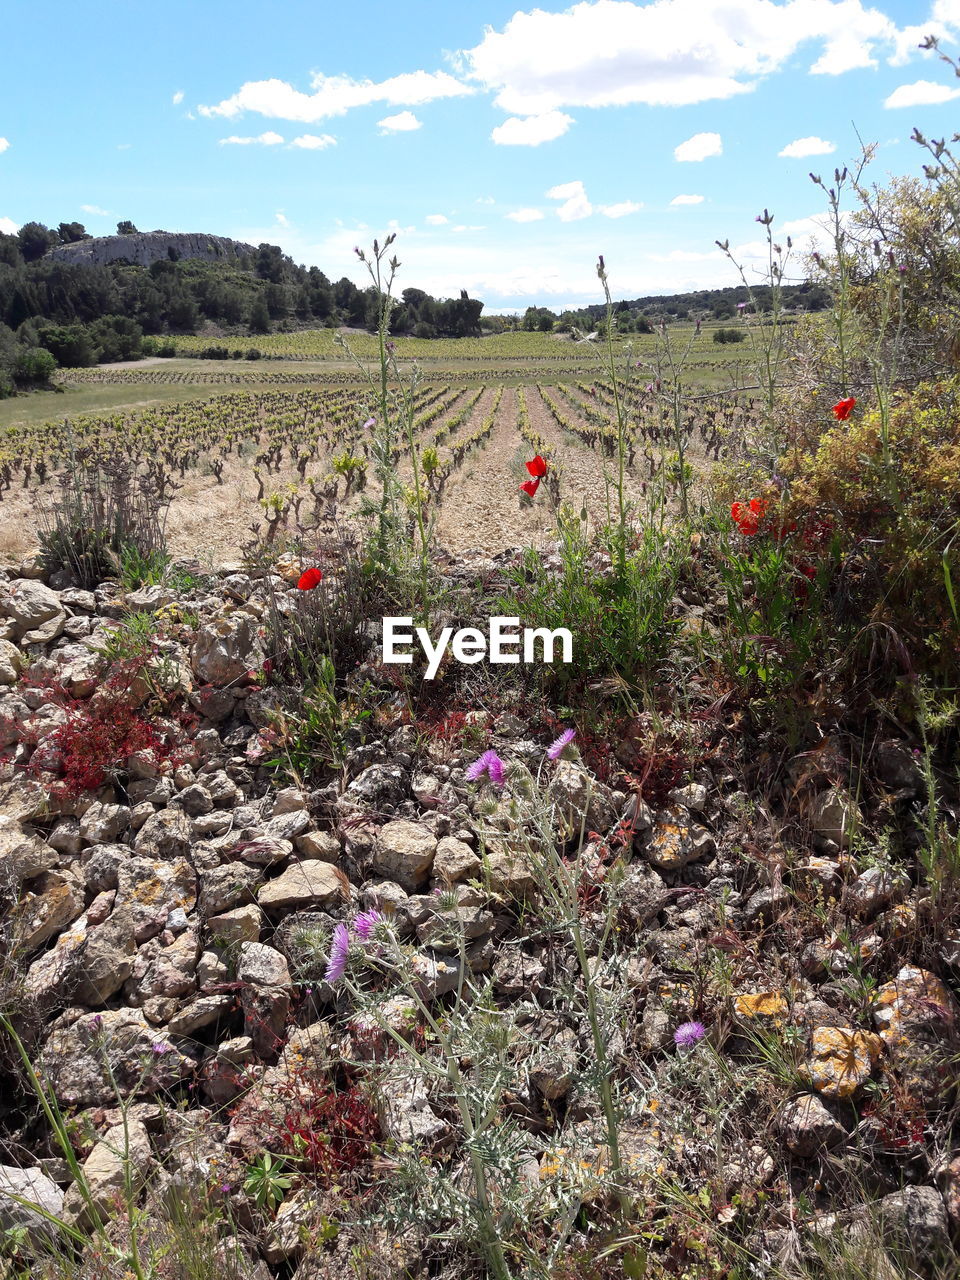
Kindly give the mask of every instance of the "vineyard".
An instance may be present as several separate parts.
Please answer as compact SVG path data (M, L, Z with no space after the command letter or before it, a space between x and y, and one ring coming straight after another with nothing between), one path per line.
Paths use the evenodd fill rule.
M371 457L374 398L357 369L326 369L321 377L294 369L206 368L180 361L149 366L65 371L62 384L86 396L130 393L140 403L44 420L12 421L0 439L0 544L8 556L20 556L33 542L37 519L56 497L58 472L79 462L107 463L121 454L139 469L159 497L170 504L167 532L174 550L233 556L256 520L266 521L271 537L293 523L313 525L358 511L366 499L378 497ZM422 374L410 401L411 429L395 447L394 462L404 483L412 483L411 442L416 449L440 543L453 551L469 545L492 551L545 538L561 502L588 511L596 522L606 518L611 461L617 449L613 389L608 379L564 369L565 377L513 380L501 360L498 377L481 379L445 371ZM742 431L751 414L750 396L708 392L692 397L678 417L671 398L638 375L627 384L627 486L631 501L642 503L651 489L686 500L704 466L720 458L725 442ZM539 452L550 464L550 483L535 503L520 492L525 457ZM546 346L543 335L509 335L514 348L518 337ZM149 404L153 389L173 398Z

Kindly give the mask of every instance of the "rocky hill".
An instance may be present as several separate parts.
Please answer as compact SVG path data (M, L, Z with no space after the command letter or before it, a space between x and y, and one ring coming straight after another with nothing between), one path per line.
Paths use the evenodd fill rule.
M157 260L190 258L208 261L231 260L257 251L254 246L223 237L200 233L175 233L158 231L98 237L58 246L50 250L46 257L61 262L91 266L100 266L124 259L135 265L148 266Z

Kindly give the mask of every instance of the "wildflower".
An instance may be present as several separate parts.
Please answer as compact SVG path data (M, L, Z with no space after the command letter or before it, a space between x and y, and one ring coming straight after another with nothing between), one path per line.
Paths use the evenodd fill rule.
M746 308L748 304L745 302L740 302L736 305L738 310L742 310Z
M465 777L469 781L476 781L486 773L493 784L497 786L502 786L504 781L504 763L494 750L487 750L476 762L467 769Z
M297 583L297 589L304 591L311 590L317 587L322 580L323 576L321 571L315 567L310 567L302 574Z
M566 746L572 741L575 736L575 729L567 729L553 742L547 750L547 756L551 759L557 759L561 754Z
M376 910L358 913L353 922L353 928L356 935L365 943L370 939L373 929L385 918Z
M731 518L737 526L740 533L745 536L752 536L757 533L759 526L759 521L766 504L761 504L755 499L749 504L738 502L733 503L731 507ZM752 505L758 503L757 508Z
M375 417L371 416L365 422L362 429L365 430L372 429L375 425Z
M538 454L530 461L525 464L528 471L532 477L541 478L547 473L547 463L545 459Z
M220 1184L220 1188L221 1192L228 1193L231 1189L231 1184L226 1182Z
M526 481L519 486L520 490L527 494L530 498L534 497L539 487L540 479L538 476L537 478Z
M848 419L856 403L856 397L851 397L841 400L833 406L832 410L837 420L844 421Z
M152 1051L154 1055L159 1056L163 1055L170 1051L171 1046L168 1045L161 1042L154 1042L152 1045Z
M349 946L349 932L346 925L340 923L335 926L332 937L330 958L323 979L330 984L342 978L346 969Z
M678 1026L674 1033L674 1043L681 1047L691 1047L700 1041L706 1034L706 1029L700 1021L689 1021Z

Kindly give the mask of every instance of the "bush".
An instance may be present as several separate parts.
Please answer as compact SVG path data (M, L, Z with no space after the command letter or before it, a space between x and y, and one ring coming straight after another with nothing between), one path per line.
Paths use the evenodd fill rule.
M134 549L144 561L165 552L164 521L171 497L162 496L155 476L121 456L97 463L79 453L68 459L68 469L58 475L59 494L50 507L38 510L38 537L49 571L70 568L84 587L93 588L107 577L120 575L123 553Z
M256 347L248 349L244 357L248 360L259 360L262 356L262 352Z
M51 353L42 347L35 347L22 350L17 355L13 370L14 381L21 385L46 385L57 367L57 361Z
M741 342L745 339L746 335L742 329L734 328L717 328L713 334L713 341L720 344L737 343Z
M922 383L898 396L886 418L876 408L824 432L815 448L783 460L779 470L792 481L784 514L787 521L827 523L849 559L851 584L866 617L889 622L908 635L922 634L931 647L954 644L960 631L960 535L960 377L936 383Z

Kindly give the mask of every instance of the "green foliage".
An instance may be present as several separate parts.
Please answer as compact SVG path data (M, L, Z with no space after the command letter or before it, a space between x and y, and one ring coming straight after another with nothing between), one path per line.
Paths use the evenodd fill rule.
M292 1178L284 1172L284 1161L276 1160L268 1151L250 1164L243 1186L244 1190L253 1197L257 1207L270 1213L275 1212L292 1185Z
M57 361L50 352L42 348L25 348L18 353L13 368L13 375L15 382L21 385L46 385L57 367Z
M735 344L744 341L746 337L744 330L735 328L724 328L720 327L713 331L712 339L715 343L722 344Z
M604 547L589 535L585 521L568 508L561 508L558 518L561 567L559 573L547 567L537 552L527 551L520 569L513 574L514 587L497 606L497 613L520 617L523 627L569 628L574 637L574 663L544 666L542 677L551 692L569 700L575 690L600 687L610 693L631 693L653 684L668 656L680 623L669 612L683 556L677 544L648 525L625 556L621 572L613 573L603 566Z
M947 651L958 632L955 585L960 579L960 380L956 377L939 383L923 383L897 394L886 410L871 409L825 431L814 449L783 458L782 469L791 482L784 513L786 520L828 522L847 562L847 588L864 620L892 623L898 630Z

